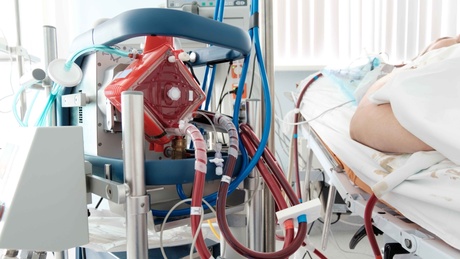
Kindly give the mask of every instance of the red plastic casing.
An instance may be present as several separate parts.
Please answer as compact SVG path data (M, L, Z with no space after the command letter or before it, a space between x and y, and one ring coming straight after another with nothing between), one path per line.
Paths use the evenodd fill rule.
M128 90L137 91L142 91L144 96L144 119L146 139L153 144L163 145L170 142L171 138L165 132L165 128L177 128L179 121L183 119L187 115L197 110L198 108L205 99L205 95L196 81L184 63L177 58L178 51L172 47L172 38L159 36L148 36L145 44L144 53L138 56L123 72L119 73L116 77L105 89L105 95L116 108L121 112L121 93ZM172 56L176 57L174 62L168 60Z

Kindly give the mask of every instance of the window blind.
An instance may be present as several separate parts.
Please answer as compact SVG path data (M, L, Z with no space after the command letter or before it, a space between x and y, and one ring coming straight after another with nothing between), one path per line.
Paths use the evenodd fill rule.
M274 49L275 65L277 69L307 69L313 67L319 67L336 62L348 61L366 54L386 53L390 63L398 63L413 58L435 39L445 36L454 36L458 34L460 4L455 0L273 0L274 8Z

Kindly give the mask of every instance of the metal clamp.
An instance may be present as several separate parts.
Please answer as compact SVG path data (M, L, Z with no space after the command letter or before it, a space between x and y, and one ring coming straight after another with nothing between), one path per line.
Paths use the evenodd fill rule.
M143 195L145 196L129 196L128 199L127 206L129 206L129 208L127 208L127 212L130 212L132 216L133 215L137 215L144 214L149 212L150 208L149 196L147 195Z
M126 202L126 196L128 192L129 194L129 189L128 185L115 182L98 176L92 175L86 175L87 183L87 191L93 193L110 201L114 202L118 204L122 204Z

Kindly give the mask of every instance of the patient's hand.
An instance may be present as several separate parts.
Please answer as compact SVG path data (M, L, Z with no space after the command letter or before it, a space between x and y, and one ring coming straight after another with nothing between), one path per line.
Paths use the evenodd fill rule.
M417 151L425 151L433 149L402 127L393 114L390 104L385 104L377 105L369 101L369 96L383 86L389 80L393 77L394 73L384 76L371 86L359 104L355 113L350 123L350 135L352 139L372 148L383 152L402 153L413 153Z

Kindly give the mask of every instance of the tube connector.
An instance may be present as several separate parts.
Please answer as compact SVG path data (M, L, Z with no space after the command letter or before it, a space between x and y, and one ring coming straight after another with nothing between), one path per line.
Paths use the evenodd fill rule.
M223 164L224 160L221 153L222 145L219 141L216 145L215 150L216 148L215 156L214 158L209 160L210 162L215 164L216 166L216 172L215 170L216 175L222 175L223 173Z
M293 219L296 226L298 226L299 220L299 216L301 223L305 217L308 222L312 222L320 217L321 209L321 203L318 198L313 200L296 205L277 212L276 213L277 218L280 225L284 223L287 219Z

